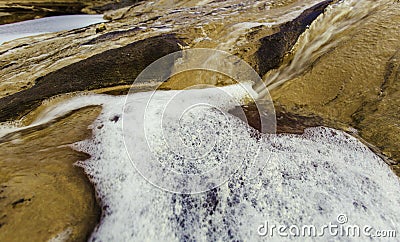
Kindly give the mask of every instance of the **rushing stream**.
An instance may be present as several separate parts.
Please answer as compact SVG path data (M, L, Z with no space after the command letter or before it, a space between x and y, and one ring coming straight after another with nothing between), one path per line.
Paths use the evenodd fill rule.
M235 117L214 109L211 105L217 105L221 111L228 110L241 102L243 95L249 95L240 84L221 88L210 88L187 91L156 91L153 103L147 103L153 92L132 93L123 109L126 98L100 95L78 97L52 108L43 119L87 105L103 105L103 112L91 127L94 131L93 139L76 143L74 147L93 156L88 160L79 162L93 182L104 209L101 223L91 237L90 241L127 241L150 240L186 241L190 240L203 241L227 240L262 241L270 237L272 232L262 226L266 224L278 226L315 226L317 231L313 238L333 236L327 231L323 232L323 227L332 224L344 230L352 226L391 230L399 229L400 184L398 179L384 162L364 145L344 132L322 127L308 129L303 135L263 135L257 138L249 126ZM172 181L160 177L159 184L152 184L146 178L159 169L153 161L160 162L163 169L170 169L195 175L227 162L236 168L227 181L215 188L202 193L188 194L178 194L159 189ZM189 102L206 103L211 106L202 106L185 114L177 126L166 117L162 123L156 122L172 99L175 110ZM143 162L151 164L146 171L138 171L135 167ZM276 231L271 239L282 240ZM221 91L231 97L216 95ZM144 113L151 116L143 120ZM360 236L367 236L361 229Z
M357 27L360 22L368 16L372 14L381 7L391 1L370 1L348 0L337 3L327 7L324 14L319 16L302 35L298 41L287 65L283 65L278 69L273 71L264 79L269 91L281 85L285 82L301 74L305 71L324 54L331 50L343 41L351 37L345 33ZM259 87L255 87L256 91L262 94L265 88Z
M44 124L73 110L92 105L101 105L103 109L100 115L90 127L93 131L92 138L69 145L74 149L91 155L90 159L77 162L78 166L82 167L94 186L102 208L102 219L88 240L93 241L263 241L272 239L278 241L294 239L302 242L307 235L311 240L319 239L349 241L371 239L378 230L400 231L400 181L384 161L357 139L342 131L324 127L307 128L302 135L287 134L259 133L240 119L230 114L228 110L270 95L265 86L272 89L303 73L324 54L328 52L350 37L346 32L353 30L367 17L379 9L386 1L370 1L346 0L335 3L313 22L300 38L291 54L280 68L267 74L265 78L265 85L254 85L250 82L220 87L193 88L184 90L158 90L154 92L131 92L126 95L117 96L87 93L67 99L44 108L28 128ZM0 42L32 34L29 29L35 27L35 34L68 29L102 21L99 16L84 17L72 16L78 22L65 24L67 17L48 18L9 25L0 26ZM263 24L242 23L231 35L237 37L245 29ZM4 127L0 130L2 135L27 128ZM200 190L184 190L193 180L199 183ZM315 231L303 231L304 227L313 227ZM167 177L171 169L177 177ZM204 173L208 175L196 179L192 178ZM278 227L285 227L285 231L277 231ZM68 237L68 231L59 235ZM227 45L226 41L219 46Z

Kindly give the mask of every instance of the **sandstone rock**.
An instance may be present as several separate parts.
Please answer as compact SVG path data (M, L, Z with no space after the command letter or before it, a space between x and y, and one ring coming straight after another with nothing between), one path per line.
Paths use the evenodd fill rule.
M0 24L4 24L22 21L32 19L51 16L85 13L93 14L98 13L102 13L106 11L118 9L138 2L138 0L130 0L114 1L108 0L100 1L92 0L88 1L72 0L55 1L43 0L21 0L19 1L2 1L0 4Z
M11 120L21 117L41 103L44 99L63 93L90 90L113 86L130 84L147 65L164 55L179 50L182 46L216 48L236 54L246 60L262 74L280 63L284 55L293 45L300 34L311 21L317 17L329 3L329 0L313 6L313 1L291 5L295 10L289 12L287 7L269 12L269 2L243 3L233 0L228 2L213 2L209 4L172 10L145 2L134 6L126 10L122 19L105 24L107 30L96 34L96 27L94 26L62 33L31 38L33 43L28 44L26 40L14 41L0 47L2 62L0 89L0 121ZM147 14L142 14L151 4L152 11ZM240 18L228 18L228 16L236 16L240 12ZM265 37L275 32L272 38ZM264 50L272 45L274 49ZM264 65L267 59L270 65Z
M56 95L72 92L90 90L119 85L130 84L134 81L136 77L143 69L154 61L165 55L179 50L179 46L180 40L172 35L164 35L135 42L122 47L106 51L60 69L46 75L35 80L35 84L32 87L1 99L0 104L0 120L10 120L21 117L40 105L42 101Z
M258 73L263 76L272 69L277 69L282 62L283 57L292 49L300 35L304 32L307 28L324 10L329 4L333 2L332 0L327 0L329 1L324 1L303 12L299 17L292 21L284 24L280 27L280 31L274 34L264 37L260 39L261 45L259 49L257 50L256 55L258 59L257 64L258 69Z
M97 25L96 29L96 33L98 33L102 32L106 30L106 25L104 23L100 23L102 24Z
M276 119L276 133L278 134L282 133L299 134L303 134L306 128L320 126L324 125L329 126L323 119L317 116L304 116L300 114L291 113L286 110L282 109L281 107L277 107L275 111ZM229 111L232 114L240 118L247 123L252 127L258 131L262 132L261 127L261 118L260 113L257 107L253 102L251 104L238 107ZM245 117L241 117L242 112L244 112Z
M279 26L294 19L296 23L303 23L285 32L296 31L281 43L276 39L276 45L286 46L281 48L287 52L307 23L302 20L309 12L296 19L301 12L313 5L311 1L304 5L300 4L300 9L293 13L283 14L288 10L284 8L273 16L268 15L268 8L279 7L279 2L263 1L257 5L245 4L239 1L215 2L199 7L192 1L182 1L180 9L169 9L161 2L152 6L153 11L149 12L143 11L149 7L146 3L138 4L123 10L119 19L106 23L104 31L96 31L96 26L22 39L3 44L0 48L1 61L0 100L0 120L15 120L29 113L23 121L28 124L43 109L42 105L36 112L30 112L41 105L42 101L59 94L91 90L96 92L116 94L124 94L141 70L155 60L169 53L176 51L185 46L215 48L229 51L247 59L255 68L261 59L256 54L261 45L260 40L266 36L280 31ZM83 241L98 220L99 210L95 202L92 189L79 168L70 165L77 160L87 158L63 145L83 139L88 135L87 126L99 112L98 108L86 108L38 129L30 129L4 137L0 141L2 148L2 180L4 199L0 201L4 203L1 220L1 240L12 238L19 240L29 239L42 240L65 236L71 241ZM171 80L161 88L177 88ZM186 80L178 83L179 89L189 84ZM284 52L278 54L274 61L278 64ZM239 10L243 16L239 18L227 18L236 15ZM15 143L15 135L20 136L21 143ZM254 21L255 23L242 24L246 21ZM33 157L28 162L25 157ZM19 231L18 236L14 236L15 231ZM265 21L276 22L270 25ZM315 11L322 12L319 7ZM226 14L226 18L219 17ZM22 173L16 171L23 169Z
M88 154L77 152L65 145L90 137L91 132L87 128L102 110L98 107L87 107L68 114L50 123L22 131L18 131L1 138L0 145L0 241L46 241L59 235L70 241L84 241L89 235L99 220L100 214L100 209L96 201L93 188L88 181L87 177L79 167L73 166L74 161L88 159Z
M291 50L299 36L330 2L306 1L302 3L290 1L260 1L253 3L232 0L228 1L210 1L205 5L198 5L193 1L181 1L173 8L165 1L140 3L107 13L110 22L106 23L104 31L96 31L96 26L16 40L0 46L0 121L19 119L40 105L43 101L56 95L73 92L90 91L113 94L124 94L140 71L153 61L166 54L185 48L203 47L224 50L243 58L262 75L281 64L283 57ZM288 82L280 88L273 91L272 95L277 106L278 132L301 133L304 128L321 124L344 129L352 126L359 130L359 135L393 160L392 167L399 169L399 108L398 64L399 16L399 5L394 5L366 18L362 26L351 33L352 38L318 60L306 74ZM55 171L53 158L39 156L47 171L40 182L49 179L62 180L61 184L77 183L68 188L73 190L72 195L81 201L88 199L93 202L93 192L79 169L72 170L71 162L84 157L66 148L55 147L53 143L37 150L38 144L31 145L32 140L19 144L1 143L5 148L4 157L17 147L26 153L11 158L10 167L4 172L6 180L1 182L7 185L13 178L13 174L21 167L12 167L17 161L28 170L24 183L31 184L33 170L38 168L37 162L20 162L29 153L45 150L67 153L67 164ZM6 187L5 213L36 204L37 196L17 186L12 188ZM86 205L79 206L82 214L92 218L89 228L82 224L72 228L71 239L83 240L98 218L97 207ZM50 233L41 234L39 239L48 239L70 228L64 224L72 223L62 218L53 218L62 222L51 225ZM43 140L62 134L61 122L42 130ZM0 220L4 234L10 233L11 221L21 221L8 215ZM244 108L253 127L257 128L256 109L250 105ZM183 88L191 83L173 79L164 84L163 88ZM73 123L71 127L78 123L77 130L84 131L97 112L84 115L92 119ZM85 138L72 132L62 144L78 141L70 137ZM61 202L59 209L66 211L75 211ZM77 192L74 186L87 188L84 194ZM71 182L65 174L79 178ZM11 229L26 225L21 222ZM30 132L21 135L29 137ZM57 189L49 188L52 192Z
M399 70L400 28L397 24L400 20L400 5L396 3L390 3L368 16L358 28L347 33L351 38L320 58L305 74L286 83L280 88L272 91L272 96L276 103L284 107L290 112L305 115L316 115L337 125L346 124L358 130L358 134L373 146L377 146L379 150L392 159L391 165L399 175L400 150L399 127L400 112L398 76Z

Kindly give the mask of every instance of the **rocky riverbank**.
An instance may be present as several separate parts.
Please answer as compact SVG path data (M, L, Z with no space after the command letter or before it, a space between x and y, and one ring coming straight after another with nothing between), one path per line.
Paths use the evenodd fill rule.
M0 2L0 25L38 18L53 16L75 14L97 14L131 5L140 1L136 0L127 0L111 1L103 0L105 1L92 0L88 1L72 0L57 1L41 0L33 0L11 1L4 0Z
M0 121L12 120L21 117L34 108L42 101L52 96L64 93L89 90L114 86L130 84L146 66L164 55L186 48L215 48L232 52L245 60L262 75L273 68L278 67L284 56L293 46L299 36L316 17L321 14L330 1L325 1L314 6L312 1L297 4L291 7L282 7L275 11L268 10L267 2L263 4L259 2L256 6L246 5L232 1L232 3L221 2L194 7L185 7L175 11L152 5L152 11L142 16L136 16L150 8L146 3L132 8L124 9L124 18L107 23L104 31L96 34L96 25L78 30L14 41L0 46L1 62L2 68L0 72L4 79L0 83L0 107L1 113ZM241 13L237 18L227 18L231 15L238 16L238 8ZM274 15L268 15L268 11L273 11ZM298 9L291 13L290 8ZM264 14L260 9L266 9ZM220 14L228 17L221 18Z
M377 147L383 155L391 159L389 162L396 173L400 175L400 91L399 81L400 71L400 26L396 23L400 22L400 4L395 2L388 4L366 18L360 27L350 33L351 38L322 57L310 67L308 71L303 75L285 83L282 87L272 91L272 96L276 103L284 107L288 112L306 115L316 115L330 122L340 129L347 125L354 128L353 132L364 139L373 146Z
M232 0L227 2L215 1L200 5L195 1L181 1L172 7L168 1L144 2L106 13L111 22L80 29L31 37L6 43L0 46L0 121L12 121L22 119L21 124L28 124L44 109L43 102L55 96L67 93L77 94L91 92L114 94L125 94L136 77L146 66L164 55L186 48L213 48L227 51L244 59L262 76L281 65L286 57L296 50L295 44L299 37L332 1L260 1L253 3ZM366 17L360 27L348 33L351 37L320 58L302 75L273 90L272 95L277 111L278 132L301 133L307 127L322 125L343 129L362 139L388 162L396 173L400 174L399 119L399 41L400 4L394 2L383 6ZM12 240L9 235L15 230L35 226L14 239L35 238L41 240L50 239L64 232L71 241L84 240L91 231L98 220L100 211L95 202L93 190L81 170L71 164L87 157L64 146L89 137L88 126L100 112L100 107L90 107L72 113L41 129L17 134L20 138L10 137L0 140L1 151L2 195L1 203L4 209L0 215L0 234L5 236L2 241ZM162 85L162 89L181 89L191 85L190 81L172 78ZM40 223L25 218L32 216L33 211L43 211ZM226 85L225 81L202 80L202 82L217 85ZM251 116L255 111L251 105L243 109Z
M314 6L312 2L298 5L294 13L290 11L293 7L287 7L267 1L255 5L232 1L226 3L218 2L207 5L197 6L191 1L181 3L177 10L168 9L163 1L155 6L147 3L110 13L109 18L116 18L99 31L98 26L22 39L3 44L0 48L1 58L0 105L1 121L12 121L25 116L21 123L28 124L45 108L40 106L44 100L64 93L92 91L103 93L118 94L125 93L138 74L148 65L164 55L189 47L201 47L218 48L233 52L245 59L255 68L263 73L274 67L278 66L284 55L294 44L297 38L316 17L322 13L328 2ZM64 118L45 129L26 134L20 134L22 140L35 136L54 137L55 139L49 147L43 148L37 144L34 148L31 143L42 139L31 139L25 146L13 145L12 141L3 140L2 144L31 157L28 161L21 163L25 156L14 157L12 152L5 161L4 197L4 209L1 229L5 240L11 240L9 234L34 222L34 228L13 238L17 240L28 237L40 240L52 238L64 232L70 241L84 240L97 221L99 211L94 202L92 189L84 178L81 170L71 165L74 161L85 158L67 148L61 148L65 145L87 137L86 131L79 135L74 132L65 133L65 125L72 125L77 132L84 131L99 110L89 108L84 112L78 111L71 124L68 117ZM51 213L44 212L41 224L27 218L34 208L40 209L46 207ZM191 84L186 81L172 79L161 87L165 89L184 88ZM24 177L22 184L30 189L30 193L14 185L15 176ZM41 185L46 179L38 179L42 176L52 178L57 187ZM33 173L38 164L47 164L42 172ZM17 164L24 166L24 174L16 173L21 168L11 169ZM273 15L267 15L270 8L282 9ZM61 152L60 148L64 152L62 157L54 155L54 151ZM274 49L278 47L279 51L272 55ZM77 214L72 217L63 217L69 214ZM39 107L38 111L28 113ZM38 174L37 180L32 174ZM49 187L45 191L40 187Z
M46 241L53 238L66 238L70 241L85 241L100 219L100 211L94 195L94 190L87 177L80 168L73 165L77 160L87 159L88 155L74 150L67 145L91 137L91 131L87 128L101 111L101 107L86 107L65 115L50 123L19 132L15 132L1 138L0 143L0 179L1 184L0 193L0 241Z

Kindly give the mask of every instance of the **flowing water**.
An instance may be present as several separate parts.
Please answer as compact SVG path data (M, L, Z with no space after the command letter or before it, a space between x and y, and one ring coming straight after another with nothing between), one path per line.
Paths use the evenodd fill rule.
M349 0L347 1L339 1L338 3L328 6L324 14L319 16L302 35L299 39L294 48L292 56L290 56L287 64L283 65L277 70L271 71L265 78L265 82L269 90L271 90L294 78L300 75L310 68L321 56L334 48L343 41L352 37L346 33L357 27L365 18L374 13L379 9L392 1L384 1L366 0L362 1L356 0ZM263 87L255 87L255 90L262 96L267 92Z
M259 235L259 227L267 222L271 225L293 226L314 225L318 230L331 223L346 229L346 225L369 226L375 229L398 230L400 214L398 208L400 204L400 181L382 160L356 139L343 132L323 127L309 129L302 135L274 134L254 136L254 130L240 120L223 112L241 103L243 95L249 95L240 84L221 88L211 88L180 91L165 91L134 93L128 98L103 95L93 95L77 97L49 109L43 120L86 105L103 105L103 112L91 126L95 134L92 139L76 143L72 146L93 156L88 160L79 162L94 184L104 210L101 222L92 235L90 241L185 240L241 240L262 241L266 238ZM173 181L157 173L160 177L156 182L147 180L159 169L174 169L177 173L196 174L227 163L235 167L227 180L215 188L202 193L182 194L165 191ZM164 114L172 99L174 110L191 102L207 104L184 114L178 126L167 117L160 123L160 115ZM140 165L144 162L148 164L146 170L140 170ZM279 240L283 239L276 234L272 239ZM345 216L348 220L347 224L341 220ZM155 101L147 103L151 97ZM225 95L216 95L222 91Z
M331 223L342 229L355 225L361 228L368 226L374 229L395 230L400 231L400 186L399 179L382 160L358 140L341 131L323 127L309 128L303 135L279 134L260 134L239 119L226 112L237 105L246 105L246 97L261 98L267 94L265 90L248 84L242 85L197 89L131 93L126 96L95 95L91 94L68 99L63 102L51 105L33 122L32 126L43 124L72 110L91 105L101 105L103 109L100 115L91 126L93 133L92 138L70 145L75 149L90 154L92 158L76 163L83 168L93 184L103 209L101 222L90 237L89 241L138 241L147 240L186 241L191 240L202 241L229 240L262 241L267 239L260 235L260 227L266 223L277 226L315 226L318 231ZM350 0L338 2L327 9L325 14L319 17L301 37L296 45L293 53L282 67L267 76L265 82L272 89L301 74L324 54L350 37L347 32L357 27L359 23L379 9L385 1L361 1ZM172 169L178 174L193 175L210 171L224 164L230 166L222 168L220 176L227 177L204 192L184 193L173 193L168 189L172 182L184 187L186 181L163 176L163 172ZM193 102L199 104L187 112L175 112ZM338 237L334 238L343 241L367 239L361 230L361 238ZM288 239L275 234L274 240ZM4 128L3 133L19 130ZM332 239L327 232L324 239ZM173 115L164 115L169 110ZM140 169L141 164L146 170Z
M19 38L47 33L69 30L84 27L93 24L104 22L103 15L67 15L65 16L61 16L47 17L33 20L29 20L20 22L3 25L0 25L0 44L9 41Z

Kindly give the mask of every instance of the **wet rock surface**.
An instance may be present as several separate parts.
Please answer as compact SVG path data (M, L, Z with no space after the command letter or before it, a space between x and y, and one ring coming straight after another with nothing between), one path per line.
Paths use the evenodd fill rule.
M392 159L391 164L395 172L399 175L400 149L399 123L400 117L399 88L398 84L399 76L399 51L400 27L396 24L400 19L400 4L395 2L387 5L365 19L359 28L348 33L352 38L341 44L318 60L305 74L286 83L280 88L272 91L272 96L277 104L285 108L288 112L305 115L316 115L339 127L344 124L355 128L358 135L374 146L378 147L382 154Z
M180 1L172 7L168 1L144 2L106 13L106 17L112 20L104 25L25 38L0 45L0 121L19 119L41 105L44 100L59 94L90 91L117 95L125 94L140 71L153 61L169 53L185 48L213 48L227 51L244 59L262 76L280 65L301 34L331 1L305 1L301 3L293 1L264 1L252 2L230 1L210 1L203 5L197 5L197 1ZM301 134L305 128L322 125L344 129L352 125L354 134L363 138L384 155L392 159L388 161L399 176L399 112L399 32L399 5L395 3L381 12L368 17L360 28L351 33L352 37L318 60L307 73L290 81L271 93L276 105L277 132ZM2 192L6 198L0 200L4 209L0 215L0 234L8 239L12 231L27 227L27 223L35 223L38 239L49 239L66 230L72 241L85 239L97 221L99 211L93 196L93 190L80 169L72 166L73 162L88 157L63 146L87 137L87 127L99 113L97 108L77 112L79 116L69 127L76 127L68 134L64 135L62 125L68 117L44 130L21 134L23 138L34 134L50 141L52 136L63 137L68 141L58 141L44 147L33 139L14 144L13 138L1 141L1 154ZM251 105L240 107L245 111L250 125L257 129L259 123L257 110ZM24 218L31 215L33 208L44 213L42 224ZM175 79L164 84L163 89L185 88L188 83L179 82ZM54 203L38 203L38 197L42 195L44 201L52 201L49 194L54 194L58 200ZM63 188L49 186L45 193L42 189L49 179ZM114 9L113 4L94 8L94 12ZM72 220L51 216L63 216L66 212L77 214ZM31 155L34 159L26 161L27 154L32 154L38 150L46 156ZM21 179L18 172L23 172L23 186L15 184L13 179ZM50 169L42 172L37 181L34 172L39 169ZM41 206L55 206L50 215ZM28 231L21 231L21 239L27 238ZM22 213L13 213L17 209L24 209ZM74 203L69 202L71 197L75 197ZM54 156L47 157L50 151Z
M89 13L87 14L103 13L106 11L113 10L134 4L139 0L106 1L100 1L92 0L88 1L70 0L58 1L40 0L4 1L4 0L0 2L0 24L5 24L27 20L44 17L63 15Z
M262 60L257 52L261 45L260 39L280 31L279 26L295 19L306 9L315 5L311 1L306 4L298 4L299 9L292 13L288 7L294 1L263 1L257 5L237 1L217 2L197 7L195 1L183 1L177 4L177 10L170 9L168 3L160 1L156 4L143 3L109 13L108 18L116 19L101 26L97 25L75 30L32 37L13 41L0 46L1 61L0 98L0 121L19 119L25 115L24 123L29 124L45 107L40 106L44 100L60 94L92 90L100 93L125 94L136 77L147 65L166 54L188 47L201 47L221 49L234 53L244 58L254 67ZM29 130L19 134L22 143L14 144L15 139L14 135L3 137L2 142L2 181L4 198L0 202L4 203L1 218L2 241L25 239L47 240L56 237L64 237L71 241L81 241L86 239L98 221L99 211L95 201L93 188L80 169L71 164L76 161L86 159L84 155L73 151L64 145L86 138L88 134L87 127L98 114L98 109L94 108L72 114L73 120L67 117L40 130ZM299 32L304 31L304 26L297 26L295 35L291 35L283 41L275 40L276 45L282 46L281 50L289 50L291 43L295 42ZM175 82L171 80L160 88L165 89L184 88L188 83ZM284 52L280 52L273 61L277 64L281 61ZM283 9L272 15L267 14L270 8ZM19 237L10 237L15 231L21 231ZM22 179L20 183L15 183L15 179ZM74 127L67 132L66 126Z
M156 60L170 53L180 50L178 43L183 43L173 35L164 35L135 42L122 47L106 51L60 69L46 75L35 80L35 84L30 88L3 98L0 102L0 110L2 110L0 116L0 121L11 120L21 117L40 105L42 101L53 96L66 93L89 90L132 83L142 70Z
M290 134L303 134L305 129L311 127L321 126L326 124L323 119L317 116L304 116L299 114L291 113L281 108L277 107L275 111L276 119L276 133L279 134L283 133ZM241 106L231 110L228 112L240 118L247 123L252 127L262 133L261 124L261 119L263 118L259 110L255 104L251 102L251 104ZM242 112L244 113L245 117L242 117ZM267 122L262 124L269 124Z
M93 106L84 108L70 113L50 123L25 130L15 132L1 138L0 145L0 241L46 241L56 237L69 241L85 241L99 220L101 212L94 195L94 191L82 169L72 164L78 160L88 159L88 155L74 150L67 145L90 137L91 131L87 128L100 112L102 108Z
M306 5L296 6L299 17L292 13L287 13L287 20L277 13L275 17L262 12L264 5L256 6L233 2L237 6L222 2L216 2L212 4L184 9L175 12L153 6L153 11L143 16L136 16L148 7L145 3L126 10L124 19L106 24L106 31L97 34L95 26L62 33L54 36L44 35L41 41L28 44L25 40L11 42L0 47L2 62L0 86L0 121L10 120L21 117L37 106L45 99L55 95L70 92L89 90L132 83L138 74L149 64L162 56L179 50L183 47L201 47L214 48L231 51L245 59L262 74L282 61L283 56L288 52L306 26L322 12L323 8L328 5L328 1L313 6L312 1ZM219 18L218 11L227 16L236 15L238 11L242 12L242 17L238 19ZM275 47L262 54L266 44ZM272 39L264 40L272 32L277 32ZM260 21L272 21L271 27ZM265 66L264 62L268 59L272 65ZM283 20L285 24L280 30L279 27ZM254 21L244 25L242 21ZM274 55L269 52L278 49ZM302 8L307 9L302 15ZM191 10L185 14L181 12Z
M258 73L263 76L272 69L278 68L282 62L283 57L292 49L300 35L304 32L307 28L324 10L334 0L327 0L329 1L324 1L310 8L305 11L298 17L292 21L284 24L280 27L280 31L274 34L264 37L260 39L261 45L256 54L258 59Z

